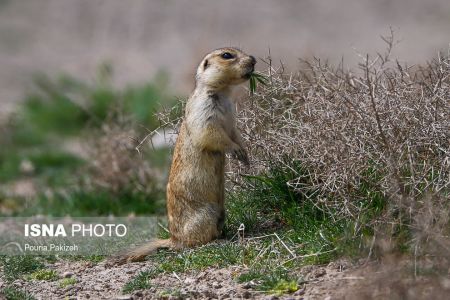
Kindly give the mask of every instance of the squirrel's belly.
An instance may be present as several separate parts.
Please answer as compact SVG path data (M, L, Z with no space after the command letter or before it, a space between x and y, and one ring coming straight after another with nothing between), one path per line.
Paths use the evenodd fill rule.
M174 177L171 183L172 187L184 192L189 200L195 203L204 203L211 202L215 203L222 200L223 196L224 182L224 168L225 158L224 154L220 152L213 153L204 151L195 157L183 159L183 164L179 165L179 169L177 173ZM176 187L173 186L175 183Z

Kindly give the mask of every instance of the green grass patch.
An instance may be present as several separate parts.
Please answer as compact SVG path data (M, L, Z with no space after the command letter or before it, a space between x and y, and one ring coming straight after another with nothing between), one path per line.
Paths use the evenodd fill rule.
M305 179L305 187L308 183L309 173L298 163L289 168L273 167L269 173L258 176L248 176L244 179L253 187L236 192L227 204L228 215L227 224L227 235L231 236L235 234L241 223L245 225L246 233L252 235L264 234L275 232L294 243L304 245L298 250L300 255L329 251L339 246L339 239L346 224L346 220L336 221L332 213L320 207L311 200L314 190L309 191L304 194L294 192L287 183L294 178L301 177ZM316 263L323 262L327 260L322 257L322 261L316 261Z
M6 300L33 300L37 299L27 292L12 286L8 286L0 290L0 295L4 296Z
M236 192L231 195L227 204L227 215L226 234L229 238L234 235L241 224L245 225L246 234L255 235L276 232L284 238L303 246L298 250L300 255L306 255L323 252L327 255L311 256L308 263L325 263L332 259L341 250L341 246L349 247L349 240L369 236L374 233L365 226L358 227L359 233L353 230L356 220L340 218L338 213L331 208L324 205L315 198L315 189L310 177L312 173L305 169L300 162L288 162L289 167L273 166L268 173L257 176L248 176L244 178L248 188ZM360 215L359 222L372 220L381 214L385 206L386 200L376 187L376 179L378 175L373 171L374 182L370 180L370 176L365 177L368 181L362 182L359 190L355 192L355 197L360 200L360 205L365 208L365 213ZM304 193L295 192L288 184L292 179L300 178Z
M83 82L75 78L65 75L52 79L42 74L35 77L35 92L31 94L25 99L22 111L22 123L27 124L33 124L33 128L38 132L63 136L71 136L79 134L82 130L91 127L100 127L105 120L117 117L121 115L129 116L139 124L152 129L159 125L154 115L160 104L173 102L173 97L167 93L168 76L164 73L158 73L152 81L141 85L131 86L121 90L115 89L112 85L112 66L106 67L102 65L99 69L98 77L93 84ZM101 71L109 68L108 72Z
M280 295L288 293L292 293L298 290L298 285L296 281L294 280L287 281L287 280L282 279L273 284L273 288L269 289L269 293L274 293L272 294Z
M136 276L125 284L122 290L124 293L128 293L137 290L147 289L151 287L151 285L150 280L155 277L154 276L158 274L159 272L153 270L149 270L147 271L143 271L141 272Z
M38 176L48 184L53 185L60 183L77 169L84 164L84 161L78 157L68 153L56 150L47 149L47 148L24 150L13 148L8 151L0 151L0 180L5 182L21 178L21 177ZM21 164L27 163L31 168L28 172L24 173L21 169Z
M94 264L98 264L99 262L103 261L108 257L104 255L72 255L68 254L70 255L59 255L59 257L69 261L83 261L90 262Z
M83 260L91 262L95 264L99 263L100 262L105 260L106 258L106 256L102 255L89 255L87 256L83 256Z
M165 299L184 299L187 297L183 297L181 290L177 289L167 289L158 293L158 298Z
M157 236L159 239L169 239L170 237L170 233L168 229L168 223L167 219L163 219L165 220L161 220L161 223L160 221L159 226Z
M69 277L71 278L65 278L60 280L59 283L59 287L61 288L65 288L71 285L73 285L77 283L77 279L73 277Z
M298 289L297 280L291 277L292 271L302 266L312 264L326 264L340 255L361 254L360 244L371 237L373 233L368 225L362 226L354 226L358 220L340 218L338 213L331 208L324 205L315 197L315 189L310 177L311 173L298 162L285 162L290 167L285 167L274 165L267 173L256 176L244 176L244 188L236 191L229 196L227 204L227 213L226 234L228 238L235 237L240 225L244 223L246 237L268 236L245 246L246 251L253 252L254 259L250 258L245 264L250 267L249 271L239 276L237 280L241 282L256 281L258 289L275 294L290 293ZM377 174L372 171L373 181L370 176L365 177L368 181L362 182L359 190L355 191L355 197L360 200L360 205L366 210L358 217L366 222L380 215L384 209L386 200L377 189L376 180ZM299 177L303 188L303 193L295 192L287 183Z
M224 232L225 236L230 237L234 235L241 224L245 224L245 231L254 233L259 231L260 226L263 221L264 216L260 212L259 207L260 205L256 203L254 196L250 193L246 193L243 191L241 192L236 192L229 195L226 204L227 214L226 219L226 223L224 228Z
M20 116L12 116L8 125L3 128L4 132L3 135L0 139L4 145L12 146L19 149L24 148L36 147L44 145L48 142L48 133L41 131L26 120L23 115Z
M50 281L54 281L58 279L58 275L56 271L51 269L42 269L34 272L27 276L27 279L34 280Z
M81 165L82 161L81 159L71 154L63 152L51 151L43 151L30 155L29 159L35 167L36 174L41 174L47 172L54 172L58 170L65 169L72 169L72 170Z
M16 279L20 278L24 275L29 274L44 268L44 265L38 257L29 255L19 255L17 256L1 256L0 261L3 267L3 272L7 281L13 281Z
M61 135L73 135L79 133L80 131L89 119L88 114L78 105L69 98L62 94L60 94L55 91L53 95L48 92L42 96L34 95L28 96L24 102L23 117L24 121L29 122L34 125L37 131Z
M21 156L14 152L2 152L4 151L0 152L0 180L1 182L5 182L13 180L19 178L21 175L20 166L21 160Z
M237 281L241 283L246 282L252 281L256 283L256 289L272 294L281 295L286 293L290 293L295 292L299 288L296 280L290 277L287 270L279 267L271 269L272 268L263 268L261 264L259 268L254 268L251 270L238 276Z
M68 215L75 217L98 216L105 216L110 215L121 216L125 216L132 212L138 215L163 214L165 210L163 194L159 191L155 191L151 194L142 192L125 190L117 193L113 193L106 189L99 188L95 190L77 189L72 191L50 195L40 194L35 203L21 212L21 215L27 215L42 214L57 217Z
M155 257L156 261L159 262L159 269L164 272L173 273L171 272L182 273L191 270L201 270L210 267L215 267L219 268L237 264L241 262L243 253L243 249L239 245L232 243L228 243L226 244L210 244L193 249L189 249L178 253L158 253Z

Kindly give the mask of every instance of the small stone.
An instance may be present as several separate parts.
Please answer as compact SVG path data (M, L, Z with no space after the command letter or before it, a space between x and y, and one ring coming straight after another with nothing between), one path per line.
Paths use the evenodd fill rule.
M114 298L116 300L133 300L133 299L132 295L126 294L128 295L119 295Z
M207 272L204 271L200 273L196 276L197 281L198 281L207 275Z
M17 280L13 282L13 285L17 287L22 287L23 283L19 280Z
M293 295L296 296L300 296L305 294L305 292L306 288L304 288L306 287L302 288L296 291Z
M244 288L254 288L258 285L257 282L256 282L253 280L250 281L245 284L247 287Z
M245 299L247 299L251 298L251 294L248 290L242 293L242 297Z
M71 278L74 274L71 272L64 272L63 275L64 278Z
M326 275L326 269L322 268L318 268L320 269L315 270L313 274L314 277L316 278L321 277L325 275Z
M69 293L74 287L75 286L71 285L69 286L64 289L63 288L64 293Z
M195 282L195 279L190 277L187 277L184 281L185 284L191 284Z

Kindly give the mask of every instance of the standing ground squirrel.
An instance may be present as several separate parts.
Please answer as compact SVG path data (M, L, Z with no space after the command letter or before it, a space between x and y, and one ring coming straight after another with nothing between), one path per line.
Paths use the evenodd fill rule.
M248 80L253 72L256 61L254 57L248 55L236 48L220 48L206 55L198 67L196 75L196 88L187 102L185 114L176 143L167 188L167 206L169 225L170 239L156 239L130 251L120 257L120 261L126 262L143 260L147 256L159 248L168 248L177 249L205 244L219 237L225 221L224 194L224 183L225 153L230 153L246 165L250 163L240 135L235 125L235 110L231 98L232 87Z

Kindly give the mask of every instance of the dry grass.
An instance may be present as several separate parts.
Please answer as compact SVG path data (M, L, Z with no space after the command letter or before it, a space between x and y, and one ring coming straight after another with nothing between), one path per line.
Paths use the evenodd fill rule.
M273 69L270 56L266 59L268 84L259 86L257 91L239 104L237 120L250 154L252 168L246 169L234 162L227 175L230 182L248 188L241 180L241 174L261 174L275 166L281 166L295 172L294 163L300 162L306 171L287 183L294 192L304 194L320 209L328 210L336 219L349 218L357 220L377 197L386 202L383 224L398 224L410 226L417 232L432 231L448 238L448 229L444 230L449 221L450 143L450 53L443 53L423 66L408 66L390 58L395 43L393 31L390 36L381 38L387 43L387 50L374 57L360 55L361 61L358 70L350 71L345 69L343 63L336 68L319 59L303 61L301 70L294 74L286 74L283 68ZM177 128L181 118L172 118L184 106L180 101L180 106L158 114L163 127ZM374 218L373 223L381 221Z
M356 76L344 71L342 66L335 69L317 59L311 62L304 62L307 69L295 75L284 75L281 70L269 70L270 85L262 88L256 95L245 102L238 119L251 152L255 169L259 170L274 162L286 163L286 158L297 159L314 171L311 175L315 189L339 199L348 198L349 190L356 189L369 169L377 168L377 172L384 175L379 181L380 188L392 195L416 197L427 191L439 192L448 187L449 164L450 112L450 63L448 57L439 57L424 68L414 67L416 71L411 73L411 67L402 66L397 62L390 62L388 53L373 60L366 57L361 65L362 75ZM289 183L298 191L303 191L299 180Z
M251 185L241 179L242 174L260 175L278 165L299 175L285 183L336 220L345 219L354 220L355 224L352 235L366 240L364 248L369 258L375 255L382 258L386 265L396 264L400 256L411 263L394 274L398 280L388 288L394 294L401 294L420 278L441 278L432 284L446 279L450 261L450 53L442 53L424 66L408 66L390 58L395 43L393 34L383 38L387 45L386 52L375 57L362 56L358 71L347 71L343 64L334 67L318 59L302 62L302 70L295 74L285 74L283 68L274 69L269 56L266 61L268 68L266 72L269 84L260 86L257 92L243 101L239 111L238 122L250 152L252 170L239 169L239 164L233 163L229 177L238 187L252 189ZM369 227L371 238L364 237L363 231ZM301 173L294 167L299 162L303 167ZM377 284L384 287L387 283L380 279ZM436 288L436 296L444 290ZM379 213L372 214L375 207ZM416 296L421 292L413 291Z
M91 178L94 184L116 193L124 190L131 189L137 192L151 193L157 186L160 190L164 176L158 169L151 165L150 161L146 160L135 150L138 143L135 137L139 135L129 121L123 120L116 120L113 122L105 122L100 130L100 133L94 135L91 139L91 149L90 149L92 164L92 174Z
M308 171L287 183L294 191L309 195L323 209L327 209L338 217L358 219L358 215L362 213L361 201L366 200L368 195L361 192L361 186L370 185L371 191L380 192L387 201L390 222L405 222L412 226L417 225L424 229L432 225L422 217L436 210L431 219L434 225L448 223L448 204L450 171L450 56L442 54L424 66L407 66L391 59L390 54L395 41L392 35L384 39L388 46L386 52L374 58L363 56L359 71L353 73L345 70L343 65L333 68L319 59L302 62L304 68L296 74L284 74L283 69L273 70L269 57L267 61L269 85L261 87L255 95L244 101L239 113L238 122L250 151L253 173L259 173L277 164L290 168L294 161L299 161ZM239 182L237 171L230 177Z

